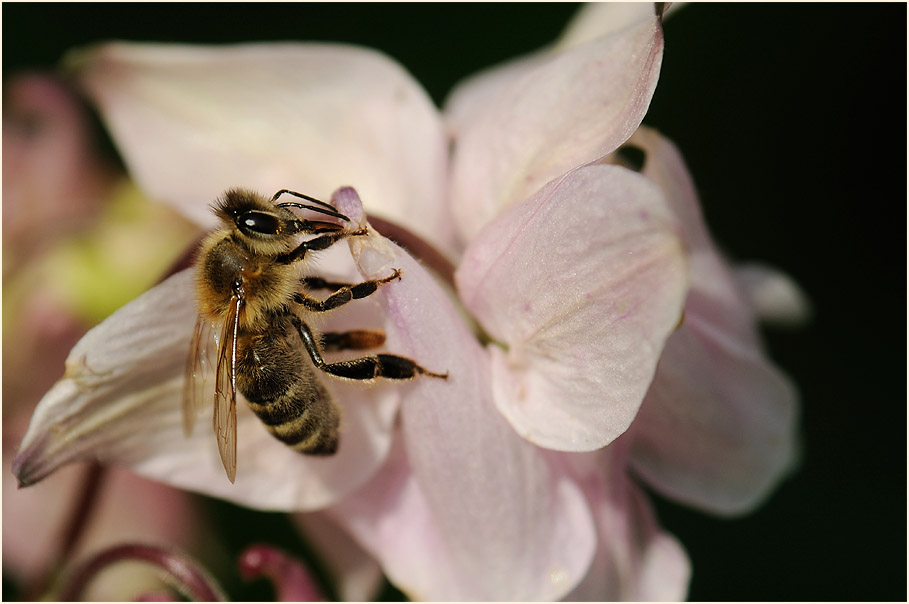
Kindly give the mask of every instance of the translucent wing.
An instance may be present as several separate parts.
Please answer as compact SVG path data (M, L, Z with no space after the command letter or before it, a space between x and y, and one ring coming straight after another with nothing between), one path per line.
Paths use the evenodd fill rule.
M196 323L192 338L189 355L187 359L185 377L183 397L183 419L184 431L187 437L191 435L197 415L205 409L206 398L205 393L211 391L213 382L216 342L211 324L200 317Z
M236 437L237 433L236 402L236 376L237 342L239 311L243 300L236 296L231 299L231 303L222 327L221 335L218 344L218 352L214 401L213 425L221 459L230 481L234 482L236 471Z

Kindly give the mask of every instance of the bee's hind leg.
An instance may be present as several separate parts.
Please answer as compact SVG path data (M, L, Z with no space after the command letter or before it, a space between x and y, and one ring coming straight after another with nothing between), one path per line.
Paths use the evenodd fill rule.
M295 315L290 318L297 329L303 343L315 366L328 374L343 378L358 380L369 380L379 378L399 380L407 380L421 375L446 379L449 375L432 372L422 367L412 360L398 355L384 354L372 355L349 360L330 363L326 363L322 357L314 335L307 325Z
M378 354L359 358L320 365L319 369L334 376L357 380L369 380L379 378L398 380L408 380L422 375L444 379L448 377L448 373L442 374L432 372L422 367L412 360L402 356L387 354Z

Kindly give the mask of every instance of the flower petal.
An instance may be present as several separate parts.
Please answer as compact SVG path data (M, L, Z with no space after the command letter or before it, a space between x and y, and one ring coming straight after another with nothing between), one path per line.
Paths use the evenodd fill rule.
M634 425L635 436L631 461L633 468L657 490L686 503L718 513L731 514L744 512L759 504L796 461L797 392L794 385L764 356L753 311L737 286L731 270L717 252L704 223L691 179L676 148L654 131L641 128L629 142L643 148L647 155L643 174L661 186L681 222L687 247L691 252L691 289L686 301L684 323L668 341L650 392Z
M377 561L365 551L341 528L328 511L300 514L294 514L292 519L305 535L308 541L312 543L320 554L320 559L326 566L336 588L341 601L356 602L374 601L382 584L382 571Z
M811 315L811 305L807 296L791 277L771 267L756 263L740 264L735 267L735 280L757 316L763 321L774 324L795 326L805 323Z
M392 267L402 269L402 280L383 288L378 295L386 309L389 349L413 358L429 370L449 372L447 380L422 377L406 386L401 410L406 454L392 455L384 470L363 490L334 509L358 539L379 558L388 576L411 597L432 600L544 600L561 598L584 576L594 551L593 523L578 487L561 472L549 454L517 436L492 405L487 357L440 288L420 265L391 243L373 236L351 242L365 276L384 274Z
M577 474L595 514L598 532L598 549L589 573L582 583L567 596L567 601L682 601L686 596L690 575L690 563L682 547L674 537L661 530L646 495L627 475L627 437L609 447L592 454L566 456L566 460Z
M562 477L544 488L545 477L533 475L535 464L513 465L514 457L480 467L474 460L458 458L456 466L439 466L429 487L437 500L434 504L424 491L417 473L411 468L402 447L393 448L386 465L367 486L328 511L379 559L388 578L413 601L508 601L561 599L585 574L595 550L595 525L576 485ZM497 485L491 482L510 473L515 477ZM515 489L503 498L498 496L509 486Z
M639 175L615 166L584 167L549 185L538 194L501 215L482 231L467 251L455 277L462 300L488 333L508 348L490 347L496 405L521 435L540 446L579 452L603 447L625 431L636 414L651 381L666 338L678 322L686 285L686 268L674 221L659 190Z
M681 232L689 258L692 287L686 305L697 297L697 304L709 314L713 322L751 346L760 346L753 316L743 310L747 304L736 284L730 267L718 251L705 222L693 182L682 157L677 148L657 131L646 127L640 127L627 143L641 148L646 155L642 174L661 188L681 228Z
M440 599L446 600L453 599L443 595L433 598L433 594L459 593L459 581L448 561L450 557L425 499L414 477L404 452L402 439L396 439L385 465L367 485L345 500L325 512L345 527L358 542L378 559L388 579L412 601Z
M595 40L651 19L656 15L656 9L653 3L641 2L592 2L582 4L566 27L555 46L555 50L561 51L595 41Z
M369 390L331 383L345 418L340 451L332 457L318 459L297 454L270 436L238 396L238 464L236 484L231 484L224 474L210 427L210 409L188 439L183 433L181 409L184 369L195 317L191 269L175 275L127 305L90 332L75 346L67 361L67 373L39 403L13 466L21 484L33 484L63 465L84 458L129 465L138 473L173 485L263 509L304 510L323 508L365 482L386 456L399 396L391 387L378 386Z
M707 314L691 305L686 307L685 323L668 341L654 381L634 426L632 468L658 491L681 502L720 514L738 514L752 509L761 503L784 474L791 469L796 459L797 392L791 382L755 348L720 330Z
M657 81L662 57L663 39L659 22L654 16L610 35L561 53L533 56L478 77L460 86L446 104L446 114L456 141L452 171L452 198L456 221L463 238L469 240L500 211L536 192L543 184L575 167L595 161L611 152L630 136L645 115Z
M114 43L72 57L80 84L98 106L135 179L151 197L172 203L201 225L213 224L207 205L230 186L244 186L268 194L285 187L324 198L340 185L356 184L371 210L433 238L441 249L452 249L453 234L443 197L447 143L439 115L424 91L400 66L374 51L342 45L281 43L213 47Z

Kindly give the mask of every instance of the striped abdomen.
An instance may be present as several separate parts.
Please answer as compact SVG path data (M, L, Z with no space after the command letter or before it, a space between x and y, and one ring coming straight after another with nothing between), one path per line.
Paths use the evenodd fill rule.
M337 450L340 420L339 411L327 390L317 378L296 334L285 329L285 325L274 325L267 332L259 334L244 334L238 339L237 386L247 399L251 408L272 435L293 449L306 454L331 455Z

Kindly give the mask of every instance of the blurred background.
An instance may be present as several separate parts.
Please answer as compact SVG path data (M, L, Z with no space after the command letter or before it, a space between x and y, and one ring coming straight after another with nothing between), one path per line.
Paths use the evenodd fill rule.
M690 600L903 600L906 595L906 228L906 4L774 4L692 4L672 13L665 23L666 46L660 82L645 122L669 136L683 152L700 192L706 218L717 241L735 261L758 260L784 270L802 286L814 305L813 323L799 330L766 329L769 353L802 389L804 464L760 510L745 518L717 519L654 497L662 524L682 541L693 563ZM47 232L51 223L19 225L6 201L12 166L7 163L7 133L34 135L35 123L9 113L18 106L8 97L10 79L28 70L52 70L67 48L107 39L215 43L260 40L319 40L348 42L383 50L410 71L439 105L456 82L477 70L545 45L557 36L577 8L572 4L189 4L3 4L4 150L4 399L11 400L7 375L18 354L8 343L8 308L19 301L7 281L13 225L27 234ZM223 546L238 549L274 530L276 544L304 548L286 532L281 518L199 498L214 525L256 525L256 531L231 530ZM100 158L88 199L102 191L127 209L132 192L117 190L118 160L102 137L89 134ZM54 336L67 343L98 318L85 311L62 320L51 304L35 321L56 317ZM20 572L7 568L7 534L4 530L4 600L21 596ZM50 381L62 374L62 357L45 356ZM13 523L14 506L5 495L4 528ZM133 283L120 294L127 299L151 284ZM230 594L251 600L270 595L244 589ZM167 249L193 238L188 228ZM129 210L119 210L111 221L129 220ZM103 212L87 203L77 215ZM4 401L4 441L10 418ZM8 443L4 442L4 471L8 473Z

